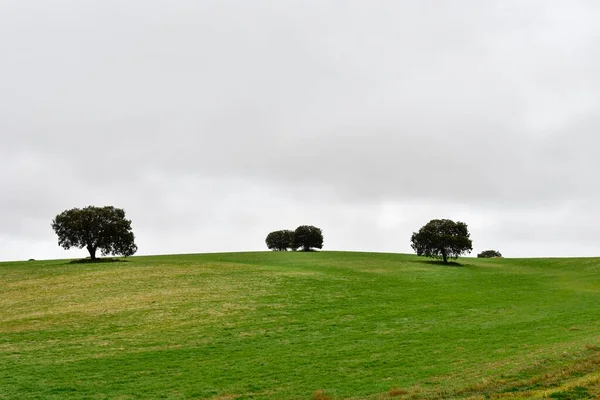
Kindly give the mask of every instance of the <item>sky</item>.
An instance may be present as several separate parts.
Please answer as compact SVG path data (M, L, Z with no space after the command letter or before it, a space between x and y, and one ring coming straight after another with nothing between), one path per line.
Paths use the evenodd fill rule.
M448 218L468 223L475 254L493 248L510 257L600 256L600 23L600 2L593 0L458 0L454 1L424 0L163 0L0 0L0 260L63 258L86 256L86 250L62 250L49 224L63 210L91 205L123 207L131 221L140 254L163 254L266 250L264 239L270 231L308 224L324 229L324 249L410 253L410 235L431 219Z

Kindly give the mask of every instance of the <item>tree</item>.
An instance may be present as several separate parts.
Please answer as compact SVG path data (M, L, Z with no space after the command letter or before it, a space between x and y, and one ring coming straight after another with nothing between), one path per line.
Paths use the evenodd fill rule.
M295 245L294 231L288 230L278 230L280 231L275 231L268 234L265 241L269 249L276 251L287 251L288 249L295 250L299 247Z
M502 258L502 254L498 251L492 250L487 250L482 252L477 255L478 258Z
M413 233L411 240L411 246L416 252L418 256L422 256L434 258L441 258L445 264L448 262L448 258L457 258L461 255L472 251L472 242L466 224L462 222L456 222L446 219L436 219L430 221L417 232Z
M58 244L66 250L72 247L88 249L92 262L96 260L96 251L100 250L103 256L111 254L116 255L131 256L137 251L131 226L131 221L125 218L125 210L110 206L102 207L89 206L83 209L75 208L64 211L52 221L52 227L58 237Z
M295 244L304 251L311 251L312 248L322 249L323 245L323 238L322 229L312 226L303 225L298 227L294 232Z

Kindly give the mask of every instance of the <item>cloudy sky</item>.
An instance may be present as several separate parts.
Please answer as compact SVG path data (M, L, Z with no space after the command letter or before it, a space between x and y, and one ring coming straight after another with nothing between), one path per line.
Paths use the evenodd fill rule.
M410 252L410 234L434 217L457 219L468 223L476 252L493 247L509 257L542 256L600 256L600 2L579 0L455 0L370 0L0 0L0 260L57 258L86 256L85 250L62 251L50 226L53 216L68 208L110 204L125 209L132 222L140 254L265 250L264 239L269 231L311 223L324 229L325 249Z

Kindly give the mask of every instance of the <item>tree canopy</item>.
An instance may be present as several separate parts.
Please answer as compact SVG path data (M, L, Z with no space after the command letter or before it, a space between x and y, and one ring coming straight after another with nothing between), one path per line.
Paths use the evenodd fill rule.
M295 244L304 251L311 251L312 248L322 249L324 240L323 237L322 230L314 226L302 225L297 228L294 232Z
M52 223L52 227L58 237L58 244L65 249L69 249L73 247L87 249L92 260L96 260L96 251L100 250L103 256L111 254L115 255L132 256L137 250L131 226L131 221L125 218L125 210L111 206L99 207L89 206L83 209L75 208L64 211L56 216Z
M278 230L280 231L275 231L268 234L265 241L268 248L272 250L279 251L296 250L298 246L295 245L295 238L294 231L290 230Z
M295 251L299 248L303 251L310 251L315 248L322 249L323 245L323 237L322 230L314 226L304 225L298 227L295 231L285 230L274 231L268 234L265 241L269 249L276 251L286 251L289 249Z
M466 223L460 222L456 222L446 219L436 219L430 221L417 232L413 233L411 240L411 245L419 257L420 256L435 258L441 258L445 264L449 258L455 259L462 255L472 251L472 244Z
M498 251L494 250L487 250L483 251L476 256L479 258L502 258L502 254Z

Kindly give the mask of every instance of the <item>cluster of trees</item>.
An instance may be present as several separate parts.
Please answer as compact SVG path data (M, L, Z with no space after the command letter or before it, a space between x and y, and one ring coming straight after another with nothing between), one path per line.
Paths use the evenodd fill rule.
M126 219L124 210L110 206L102 207L90 206L82 209L76 208L64 211L56 216L52 222L52 227L57 235L59 245L67 250L74 247L87 249L92 261L96 260L96 252L100 251L103 256L111 255L132 256L137 250L130 220ZM463 222L456 222L446 219L434 219L412 234L411 241L411 246L418 256L438 258L447 264L450 259L455 259L472 251L472 243L467 225ZM323 249L323 234L321 229L311 225L303 225L293 230L280 230L269 233L265 240L268 248L275 251L299 250L308 251L315 249ZM497 258L502 257L501 253L495 250L487 250L478 254L477 258Z
M268 234L265 241L268 248L275 251L285 251L290 250L295 251L299 249L303 251L310 251L313 249L322 249L323 245L323 234L321 229L314 226L306 225L298 226L295 231L289 230L284 230L274 231Z
M477 255L478 258L502 258L502 254L498 251L494 250L485 250Z
M101 207L90 206L83 208L75 208L63 211L54 218L51 225L58 237L58 244L65 249L76 248L87 248L91 261L97 260L96 252L100 251L103 256L111 255L130 256L136 253L137 247L131 225L131 220L126 218L124 210L111 206ZM269 249L280 251L294 250L310 251L314 249L323 249L323 234L321 229L311 225L303 225L293 230L282 230L269 233L265 241Z

